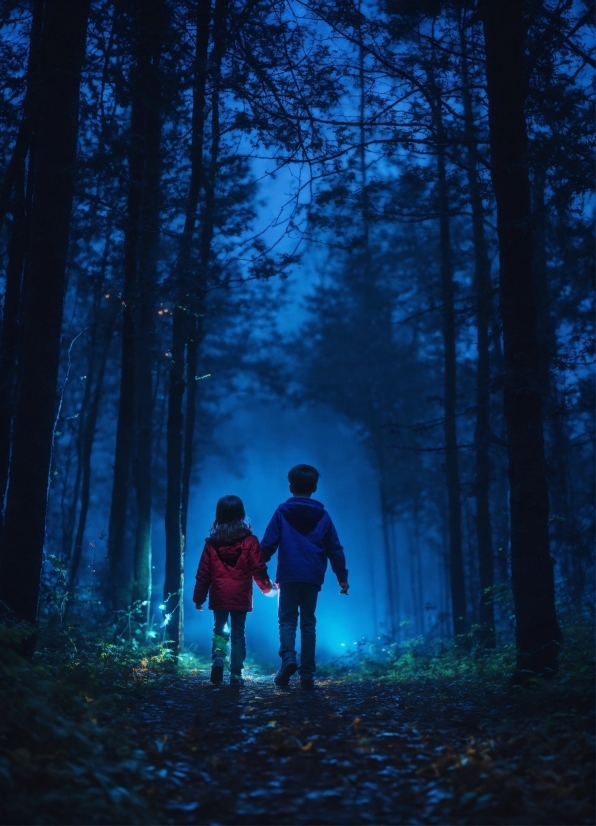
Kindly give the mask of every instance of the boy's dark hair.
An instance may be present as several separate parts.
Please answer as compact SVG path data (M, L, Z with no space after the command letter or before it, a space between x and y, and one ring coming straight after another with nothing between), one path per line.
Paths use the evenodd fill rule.
M233 542L242 539L246 536L251 533L251 528L246 519L245 509L242 500L238 497L234 495L227 495L219 499L216 506L216 510L215 519L210 530L210 538L215 539Z
M288 476L288 480L291 488L294 493L298 494L302 493L307 494L311 494L316 490L320 475L318 471L313 466L305 464L298 464L290 469Z

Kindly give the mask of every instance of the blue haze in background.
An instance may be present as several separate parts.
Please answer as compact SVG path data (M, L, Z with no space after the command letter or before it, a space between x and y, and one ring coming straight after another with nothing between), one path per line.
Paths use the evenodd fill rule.
M213 520L217 498L227 494L236 494L242 498L255 533L260 539L277 505L289 497L287 472L295 463L313 463L322 475L315 497L322 501L333 519L346 554L351 589L348 597L340 596L336 578L329 566L319 599L317 611L317 643L319 659L339 656L363 637L370 639L380 632L378 621L383 618L385 607L378 491L378 483L365 451L349 427L330 412L320 408L289 410L255 403L237 410L216 430L215 444L226 444L226 455L210 455L202 466L201 481L191 492L185 565L185 644L201 654L209 654L212 629L212 612L195 610L192 601L196 570L204 539ZM255 585L254 608L247 621L248 652L271 662L277 661L277 600L263 596ZM269 565L270 576L274 577L277 563L275 555Z

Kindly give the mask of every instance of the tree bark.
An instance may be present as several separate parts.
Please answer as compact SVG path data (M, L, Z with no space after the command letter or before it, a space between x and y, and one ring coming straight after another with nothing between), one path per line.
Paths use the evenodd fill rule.
M466 147L466 168L471 209L475 264L476 317L477 335L475 453L476 466L475 470L476 534L480 589L479 610L479 637L485 646L494 647L496 643L494 617L494 560L490 506L491 461L490 456L490 341L491 293L490 264L484 229L484 211L477 173L478 159L478 146L474 126L474 120L469 81L467 46L464 23L460 20L460 37L462 61L462 91L464 108Z
M462 544L459 465L456 425L456 404L457 398L456 375L456 333L453 278L451 254L449 204L446 174L445 146L446 141L440 108L440 98L437 97L435 108L435 125L437 133L437 188L439 204L442 316L442 331L444 346L444 432L449 522L449 562L453 629L456 636L463 634L467 631L467 615Z
M169 619L168 636L175 650L181 650L183 642L183 612L184 556L188 502L193 459L194 432L196 411L196 368L202 323L205 283L212 238L213 212L205 210L199 254L199 271L197 283L190 283L191 253L196 224L201 184L208 193L209 187L203 161L209 32L211 20L211 0L199 0L197 10L191 151L191 175L185 213L185 223L181 237L175 285L177 298L173 313L173 339L169 386L167 432L167 490L165 524L166 542L166 574L164 586L164 602ZM219 81L218 75L222 57L227 0L217 0L215 9L212 60L215 88ZM218 149L217 106L213 105L212 114ZM183 402L185 389L187 393L187 415L184 423ZM205 231L210 221L211 232L205 245Z
M145 104L145 164L143 180L143 197L140 219L138 277L135 329L136 333L135 354L136 367L135 386L135 416L136 428L135 483L137 520L134 559L133 601L143 604L147 628L150 616L152 553L151 534L153 415L152 371L154 362L154 334L156 269L159 235L161 165L160 161L162 105L159 67L165 26L163 0L153 0L150 4L145 0L141 5L144 17L140 20L147 40L147 59L142 67Z
M21 620L36 622L43 552L49 478L57 400L56 390L59 362L61 329L66 278L66 264L75 178L81 69L84 60L89 2L85 0L73 4L67 0L48 0L44 10L40 83L40 104L29 247L27 290L24 296L20 379L13 427L10 475L0 567L0 598Z
M516 624L517 671L513 680L522 681L528 673L552 673L558 670L558 655L562 637L556 618L553 565L549 550L549 508L544 450L540 355L538 343L536 302L532 255L532 223L527 148L527 130L524 110L528 92L525 61L526 23L523 4L510 0L496 4L484 1L481 7L484 28L492 179L497 207L497 223L500 259L500 297L504 347L504 409L508 440L511 519L511 565Z
M129 487L134 453L139 397L146 399L147 369L138 369L139 359L144 360L147 355L139 352L147 317L149 296L142 296L140 250L143 218L146 214L144 207L147 157L149 152L147 131L151 97L155 92L153 66L156 33L161 21L161 0L137 1L134 5L137 15L135 62L132 71L132 90L127 213L124 246L124 273L122 349L120 395L108 544L109 586L108 598L113 610L122 610L131 602L136 560L140 574L146 579L140 553L130 552L125 543ZM146 509L150 510L150 484L149 480L149 505L142 482L140 502L143 530L136 535L135 550L141 545L145 554L148 546ZM143 418L142 438L144 451L147 443L146 422ZM139 495L138 471L135 478Z

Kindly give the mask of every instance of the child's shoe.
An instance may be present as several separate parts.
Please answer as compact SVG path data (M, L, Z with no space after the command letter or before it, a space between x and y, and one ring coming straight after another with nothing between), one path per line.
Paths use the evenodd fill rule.
M285 687L287 686L292 675L296 672L297 668L296 662L288 662L280 667L280 668L274 679L275 684L281 687Z
M313 679L309 678L301 677L300 680L300 685L302 689L307 690L315 690L315 683Z
M215 659L212 666L210 678L211 683L220 684L223 680L223 660L219 659Z
M242 687L246 684L244 680L241 676L234 674L230 674L230 686L233 687L238 687L238 688Z

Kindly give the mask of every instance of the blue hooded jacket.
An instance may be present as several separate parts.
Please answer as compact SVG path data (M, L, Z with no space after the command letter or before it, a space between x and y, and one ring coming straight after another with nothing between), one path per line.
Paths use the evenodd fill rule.
M322 586L328 561L339 582L347 581L348 573L343 549L332 521L323 504L308 497L294 496L278 507L267 528L260 547L267 563L279 547L278 565L275 579L277 583L304 582L312 583Z

